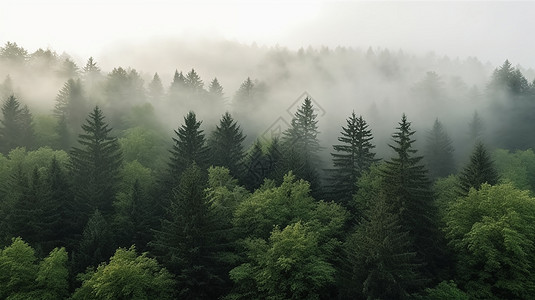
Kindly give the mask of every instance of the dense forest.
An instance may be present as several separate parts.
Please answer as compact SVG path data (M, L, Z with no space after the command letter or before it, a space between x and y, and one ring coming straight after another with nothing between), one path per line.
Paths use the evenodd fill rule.
M222 73L205 82L195 68L183 72L171 64L162 74L118 66L106 72L92 56L81 64L67 54L40 49L32 53L12 41L0 47L0 215L0 299L532 299L535 292L535 97L534 72L506 61L500 66L485 65L474 58L464 60L430 55L423 57L384 49L314 48L296 50L225 44L231 62L217 63L208 50L204 70L212 67ZM231 92L224 88L225 76L231 81L248 71Z

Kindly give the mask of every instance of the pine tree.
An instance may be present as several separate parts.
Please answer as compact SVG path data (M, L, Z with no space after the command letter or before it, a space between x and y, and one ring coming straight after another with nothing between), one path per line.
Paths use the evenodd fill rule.
M427 175L427 171L421 163L422 157L416 155L417 150L412 147L415 140L411 139L415 132L410 128L411 124L403 113L397 132L392 135L395 144L390 146L395 152L395 156L387 161L382 174L386 195L393 212L399 215L400 220L403 231L407 231L419 258L428 265L427 269L432 274L439 271L437 264L442 253L437 247L440 237L436 222L438 218L433 195Z
M148 88L149 92L149 98L154 102L152 103L156 103L161 100L164 94L164 91L162 83L158 73L154 73L153 79L150 83Z
M92 77L100 74L101 70L97 65L98 64L94 61L93 57L90 57L87 62L82 71L86 77Z
M416 254L412 249L409 234L401 225L398 214L391 212L384 195L380 195L377 200L365 213L365 219L348 239L345 246L349 264L352 269L351 284L353 289L357 287L355 293L360 294L368 299L404 299L413 291L422 285L423 281L419 274L420 265L416 262Z
M181 298L190 299L199 299L212 298L214 283L218 281L214 276L212 269L214 267L213 256L211 252L211 235L213 231L210 227L212 223L209 213L209 207L204 194L205 183L201 170L197 165L193 164L183 172L169 209L167 218L162 221L161 230L156 232L155 239L151 244L155 253L172 273L177 274L178 284L178 289Z
M267 163L266 158L263 152L261 143L257 140L252 146L249 150L244 159L244 165L246 169L243 176L243 182L246 187L251 191L253 191L259 187L260 187L264 180L267 176L266 172L267 170Z
M223 87L222 87L217 78L214 78L210 83L208 91L214 101L222 102L224 99Z
M471 122L469 124L469 137L471 141L475 142L480 141L483 135L483 130L484 128L483 123L477 111L475 111L472 118Z
M243 163L244 153L242 144L246 137L244 136L240 127L227 111L222 117L219 124L216 128L208 142L208 144L212 153L212 161L214 166L222 166L228 168L232 176L236 177L241 175L243 171Z
M463 196L467 195L471 187L472 188L479 189L483 183L487 183L491 185L494 185L498 183L499 176L492 160L490 156L487 152L484 145L480 142L478 142L475 147L470 159L469 163L463 170L460 175L460 189Z
M109 225L104 217L97 208L93 213L89 219L83 231L82 239L81 239L77 250L73 255L73 266L75 274L82 272L89 266L97 267L101 263L107 261L113 254L115 247L113 240L113 236Z
M82 210L87 213L98 209L105 215L109 215L112 210L112 203L114 199L117 185L119 181L119 172L122 162L122 156L117 138L110 135L111 129L104 120L105 116L97 105L86 120L86 124L82 125L82 129L84 133L79 135L79 143L81 147L73 147L70 153L71 163L71 173L73 177L76 200Z
M196 96L203 93L204 91L204 84L200 77L193 68L191 71L186 74L185 79L185 85L189 92L191 96Z
M428 132L427 141L427 146L426 144L424 159L429 169L429 177L434 180L440 177L445 177L455 172L455 165L453 155L453 151L454 151L451 140L440 121L436 118L432 129Z
M68 128L72 128L79 129L87 112L87 101L85 97L81 81L78 78L77 80L69 79L59 92L56 98L56 102L53 113L55 117L59 119L64 118Z
M357 188L356 183L362 172L368 169L377 160L373 151L374 145L370 142L373 138L371 131L362 116L358 117L353 113L347 120L347 127L342 127L341 135L337 140L344 144L333 145L333 149L337 152L331 154L333 161L334 169L327 170L332 174L329 179L330 183L330 189L329 193L332 199L337 201L347 207L348 203L356 192Z
M296 113L291 122L290 128L283 132L282 144L283 154L283 161L282 166L285 172L292 170L297 177L308 181L311 185L312 192L316 197L319 192L319 177L318 170L320 163L319 152L321 148L317 136L319 132L318 130L316 116L311 99L307 96L303 103Z
M3 118L0 122L0 151L6 155L11 149L18 147L24 147L31 149L34 143L33 118L27 106L21 107L20 103L14 95L10 95L4 102L2 109Z
M200 128L202 121L197 121L195 113L191 111L184 118L184 124L174 132L178 138L173 138L174 144L171 153L171 161L169 165L170 176L176 180L185 169L195 162L203 171L207 169L209 161L209 149L205 144L205 136Z
M182 72L179 73L178 70L175 70L173 80L169 89L168 96L170 102L173 103L180 103L184 100L186 93L186 79Z

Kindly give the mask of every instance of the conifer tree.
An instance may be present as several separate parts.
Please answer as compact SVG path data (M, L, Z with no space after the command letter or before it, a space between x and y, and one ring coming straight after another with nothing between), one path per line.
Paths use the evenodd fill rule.
M75 80L73 79L69 79L59 92L56 98L56 102L53 113L56 118L61 121L64 117L67 127L77 130L80 128L88 109L87 106L87 102L80 79Z
M222 102L224 99L224 95L223 88L216 77L210 83L208 91L214 101Z
M214 166L222 166L228 168L232 176L236 177L241 175L243 170L243 163L244 153L242 144L246 137L244 136L240 127L227 111L221 118L219 125L216 128L208 142L212 155L212 161Z
M467 195L471 187L472 188L479 189L483 183L487 183L491 185L494 185L498 183L499 176L492 160L490 156L487 152L484 145L480 142L478 142L475 147L471 156L470 161L460 174L460 189L463 196Z
M351 116L347 120L347 127L342 127L341 135L337 140L343 144L333 145L333 149L337 152L331 154L333 161L334 168L329 170L330 174L329 182L330 180L329 193L332 199L338 201L346 206L358 189L356 183L362 172L368 169L377 160L373 151L374 145L370 142L373 138L371 131L362 116L357 117L354 111Z
M440 177L445 177L455 172L455 166L453 156L453 151L454 151L451 140L440 121L436 118L432 129L428 132L427 143L425 150L424 159L429 169L429 177L434 180Z
M356 293L368 299L403 299L423 283L418 270L420 266L417 262L409 236L409 232L403 229L397 213L393 213L383 195L379 195L375 202L365 213L365 218L348 239L345 246L349 264L352 270L351 280L353 288L357 287Z
M14 95L10 95L4 102L1 109L3 117L0 121L0 152L7 154L12 148L21 147L32 148L34 141L33 118L27 106L21 107L21 104Z
M469 137L471 141L475 142L480 141L483 135L483 123L477 111L475 111L473 115L472 119L469 124Z
M164 94L164 91L162 83L160 77L156 72L153 77L153 79L150 83L148 88L149 92L149 98L155 103L156 103L161 100Z
M209 161L209 149L205 144L205 136L203 132L200 128L202 121L197 121L195 113L191 111L184 117L184 124L177 130L175 130L176 138L173 138L174 144L171 150L171 161L169 165L169 170L171 177L175 179L179 178L180 174L194 162L203 170L207 169Z
M212 298L216 279L211 268L214 268L213 256L210 249L213 229L210 228L212 223L209 213L209 207L204 195L205 182L200 168L194 163L182 173L168 212L168 216L162 221L161 228L155 235L155 239L151 244L154 249L154 253L159 257L164 265L172 272L177 275L178 290L181 298L190 299L199 299Z
M311 99L307 96L302 105L296 112L289 128L283 132L282 144L283 154L283 162L281 166L284 170L284 174L291 170L298 177L308 181L311 185L312 192L316 197L319 192L319 177L318 170L320 163L319 152L321 148L317 136L319 132L318 130L316 116Z
M191 96L195 96L203 93L204 91L204 84L200 77L193 68L191 71L186 74L185 79L185 85L189 92Z
M384 183L385 194L394 213L398 214L403 231L407 231L419 258L425 262L430 276L438 271L439 266L437 266L441 252L438 246L440 237L436 222L438 218L430 183L427 177L427 171L421 163L422 157L417 155L417 150L413 148L413 136L415 131L411 130L411 124L403 113L397 132L392 135L395 145L389 145L395 152L395 156L387 161L382 175Z
M84 133L80 134L78 142L81 147L73 147L70 153L71 163L71 173L73 177L74 189L77 203L79 204L81 209L87 213L98 209L106 216L112 213L112 203L114 199L119 178L119 169L122 164L122 155L119 144L116 137L110 136L112 130L104 120L105 116L97 105L86 120L86 124L82 125L82 129Z
M266 158L263 152L261 143L257 140L252 146L249 150L244 159L245 173L244 171L243 181L244 185L250 190L253 191L259 187L267 176L267 163Z

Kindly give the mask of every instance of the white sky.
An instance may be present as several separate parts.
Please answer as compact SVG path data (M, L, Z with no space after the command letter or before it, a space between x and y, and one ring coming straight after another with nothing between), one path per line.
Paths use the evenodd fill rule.
M445 2L424 1L416 2L394 1L390 2L332 1L319 0L229 1L203 0L198 1L144 0L0 0L0 44L10 41L15 42L32 52L39 48L50 48L60 53L65 52L85 58L98 55L121 41L135 42L149 40L153 37L162 38L222 38L249 44L255 42L261 45L272 46L276 44L294 49L301 47L325 45L332 47L341 46L366 48L370 46L422 53L433 51L437 54L463 58L471 55L499 66L507 57L513 64L535 68L535 2L481 2L477 1Z

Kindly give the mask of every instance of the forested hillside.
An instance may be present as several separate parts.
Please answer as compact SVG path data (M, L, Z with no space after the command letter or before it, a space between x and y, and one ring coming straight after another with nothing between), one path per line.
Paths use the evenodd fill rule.
M207 60L199 68L216 76L205 79L195 66L182 70L174 64L156 72L122 65L104 71L94 57L78 63L69 54L40 49L32 53L12 41L0 47L0 213L0 299L531 299L535 293L535 94L534 70L514 66L507 59L501 66L480 63L477 58L455 59L433 55L421 56L381 49L325 48L292 50L228 44L219 49L233 50L230 59L217 64L213 50L205 52Z

